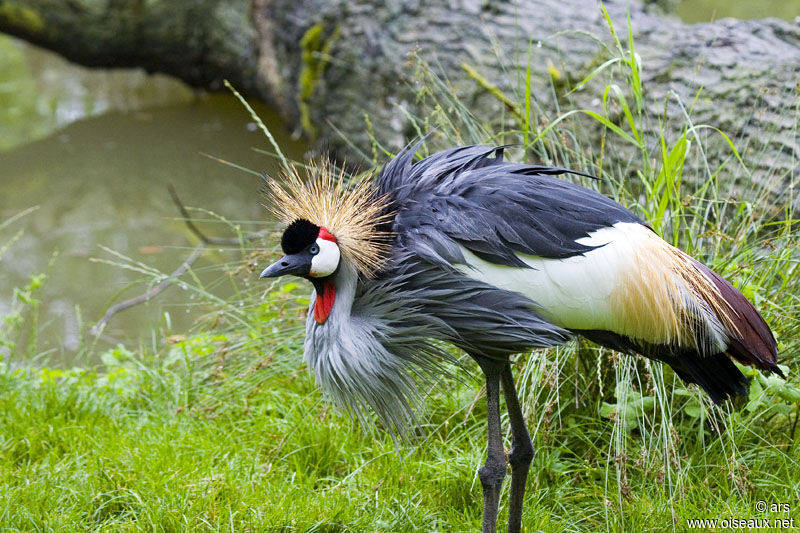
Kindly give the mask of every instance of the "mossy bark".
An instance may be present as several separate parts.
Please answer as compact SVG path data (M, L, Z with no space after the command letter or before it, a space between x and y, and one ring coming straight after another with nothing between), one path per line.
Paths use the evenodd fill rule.
M269 102L295 127L324 147L350 152L341 136L370 153L368 129L386 146L396 149L416 134L407 116L420 112L419 86L411 57L420 57L459 94L461 101L475 114L486 119L501 114L506 105L497 94L518 95L524 91L525 70L530 65L536 106L552 119L558 105L575 83L609 58L610 31L598 5L584 0L463 0L456 9L446 0L390 2L326 0L199 0L191 2L98 0L0 0L0 29L55 50L77 62L100 67L137 66L173 74L196 86L216 88L224 77L246 93ZM693 121L712 125L730 134L753 166L784 177L774 186L777 194L798 169L797 107L800 77L800 26L779 20L743 21L725 19L709 24L687 25L632 3L610 0L604 3L623 40L629 10L650 116L674 117L667 127L681 128L682 106L692 107ZM599 111L604 80L598 78L591 86L568 96L578 106ZM707 146L711 160L729 155L724 140ZM602 126L589 123L585 134L599 140ZM661 126L653 119L648 138L656 140ZM614 144L605 146L606 154L618 153Z

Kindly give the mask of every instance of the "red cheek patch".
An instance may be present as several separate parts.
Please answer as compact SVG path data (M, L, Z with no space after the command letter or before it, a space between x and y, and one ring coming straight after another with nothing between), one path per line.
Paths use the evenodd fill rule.
M331 311L334 304L336 292L335 284L325 282L321 297L317 295L314 308L314 318L317 323L322 324L326 321Z

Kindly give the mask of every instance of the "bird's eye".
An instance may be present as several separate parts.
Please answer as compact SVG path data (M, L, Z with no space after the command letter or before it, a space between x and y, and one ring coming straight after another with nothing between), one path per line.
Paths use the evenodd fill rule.
M313 244L309 249L309 253L312 255L315 255L319 253L320 249L318 245L317 244Z

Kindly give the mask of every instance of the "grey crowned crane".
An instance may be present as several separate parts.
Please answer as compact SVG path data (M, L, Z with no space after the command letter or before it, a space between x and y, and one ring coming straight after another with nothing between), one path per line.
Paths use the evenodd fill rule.
M280 241L285 256L262 272L261 278L291 274L308 279L315 289L307 320L304 357L318 384L332 399L359 414L371 407L390 430L403 433L414 424L413 405L419 399L413 376L440 374L448 356L438 341L450 343L470 354L485 374L488 427L488 459L478 471L483 490L483 532L495 532L501 486L507 466L500 426L499 395L503 391L511 426L509 532L520 532L523 497L533 448L516 392L508 357L536 348L560 345L576 334L618 351L640 354L667 363L683 380L701 386L716 403L747 391L747 379L731 360L780 374L776 359L777 347L771 330L751 303L721 276L659 238L643 221L606 196L556 177L572 170L504 162L503 147L468 146L447 150L413 163L416 146L398 155L378 175L347 188L342 177L323 167L308 184L293 174L283 185L271 180L272 210L288 225Z

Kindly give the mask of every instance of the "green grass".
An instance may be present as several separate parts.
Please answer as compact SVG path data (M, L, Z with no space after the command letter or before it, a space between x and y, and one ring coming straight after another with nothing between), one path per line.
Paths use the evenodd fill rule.
M121 347L98 354L94 345L83 346L81 358L101 358L102 367L59 370L29 364L36 355L35 329L41 277L17 291L9 314L0 321L0 486L0 528L14 531L188 531L478 531L481 517L481 489L476 473L485 455L485 409L475 366L433 387L427 395L418 440L397 444L372 421L362 429L324 401L301 362L303 316L310 288L303 283L250 284L268 254L243 243L241 263L229 266L221 281L237 288L229 302L220 300L190 272L183 281L208 312L208 320L190 336L175 335L166 320L149 345ZM501 99L518 103L508 116L476 117L422 61L416 63L426 115L413 118L419 134L437 128L424 149L431 150L464 142L516 143L511 158L579 168L604 176L604 181L583 183L616 198L650 222L660 234L725 275L756 304L776 332L789 382L752 372L751 394L734 405L713 407L696 387L687 387L663 366L580 342L519 357L515 372L536 449L523 516L526 531L684 531L688 518L800 518L800 461L797 432L799 392L796 376L800 327L798 224L791 187L777 195L770 192L770 181L790 179L781 175L760 176L746 200L735 193L733 176L750 177L749 163L729 137L685 116L677 137L647 135L647 124L665 124L666 117L647 117L632 37L621 42L611 27L614 40L600 66L575 85L607 78L602 115L570 106L570 87L552 82L562 110L549 116L533 97L529 67L515 92ZM728 147L728 157L716 166L707 160L705 146L715 140ZM153 281L162 275L118 255L112 265L139 271ZM601 147L588 145L581 134L589 127L606 131ZM758 501L789 504L789 512L759 512ZM0 234L0 260L20 234ZM500 86L476 73L473 78L496 97ZM605 154L618 149L630 154L627 163L612 162ZM241 236L241 227L218 216L219 225ZM383 159L386 149L374 141L373 156ZM688 166L701 169L689 186Z
M428 401L428 431L423 441L396 449L385 432L364 433L325 403L304 370L271 377L250 393L231 397L211 386L193 386L181 365L137 360L133 353L116 350L117 366L102 374L83 371L4 370L0 376L0 523L11 530L197 530L360 531L477 530L480 522L480 486L474 471L483 461L485 411L481 402L475 403L476 382L448 383L448 394L435 394ZM695 517L754 516L755 501L795 502L800 476L795 454L773 444L787 439L767 424L760 428L748 427L734 415L728 421L736 431L736 452L726 440L713 436L701 447L695 436L686 436L675 449L684 475L683 494L675 498L666 488L658 450L645 448L636 433L624 436L638 455L625 457L627 491L620 502L607 486L607 456L614 430L612 423L595 415L574 413L538 432L539 441L524 519L528 529L550 531L611 530L662 531L664 524ZM729 455L736 454L737 469L730 469Z

